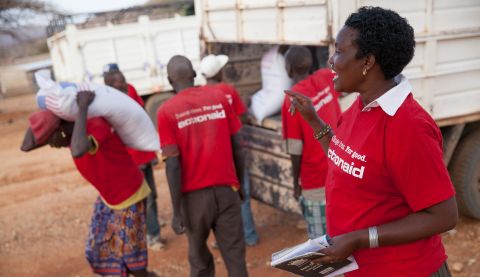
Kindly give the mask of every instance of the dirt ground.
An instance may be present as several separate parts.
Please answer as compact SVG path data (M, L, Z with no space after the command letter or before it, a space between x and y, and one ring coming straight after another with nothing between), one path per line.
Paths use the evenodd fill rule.
M0 100L0 270L0 276L92 276L84 255L84 244L93 203L97 193L77 172L67 150L59 150L46 147L27 154L18 150L27 124L27 117L30 112L36 109L33 95L24 95ZM247 259L250 276L267 276L271 277L292 276L281 271L270 268L268 264L271 253L306 239L305 230L298 227L300 220L298 216L283 213L253 200L253 210L261 240L259 245L247 248ZM455 277L480 276L480 222L462 217L455 230L443 236L449 258L449 264ZM166 249L149 253L149 268L161 276L188 276L187 245L186 236L176 236L168 225L161 232L168 242ZM171 217L171 209L169 196L162 163L155 168L155 174L159 196L158 202L160 217L168 221ZM226 272L218 251L212 250L216 263L217 276L226 276Z

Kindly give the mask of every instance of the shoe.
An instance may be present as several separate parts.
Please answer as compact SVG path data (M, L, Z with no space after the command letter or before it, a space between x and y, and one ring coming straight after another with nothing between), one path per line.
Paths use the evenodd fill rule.
M160 235L154 236L147 235L147 247L152 250L155 251L161 250L165 248L165 240L161 239Z

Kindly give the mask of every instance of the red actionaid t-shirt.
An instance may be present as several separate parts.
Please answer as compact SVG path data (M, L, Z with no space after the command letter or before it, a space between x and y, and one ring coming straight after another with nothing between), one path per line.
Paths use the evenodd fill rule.
M127 83L128 89L128 93L127 91L128 96L129 96L137 102L140 106L144 107L144 103L143 99L139 96L137 91L136 90L132 85L128 84Z
M232 105L234 111L237 116L240 116L247 112L247 109L245 105L240 97L238 92L237 91L233 86L226 83L219 83L217 84L210 84L206 85L206 86L218 89L223 92L229 104Z
M283 134L285 139L292 139L301 140L303 144L300 172L300 180L302 188L306 190L319 188L324 186L327 172L327 160L320 143L313 137L314 133L312 128L309 125L301 116L299 112L295 112L293 116L288 111L291 105L290 98L286 96L282 108L282 124ZM341 112L338 100L338 93L334 90L332 79L334 75L330 70L322 69L315 72L307 78L299 82L291 88L291 90L310 97L320 118L335 129L336 124Z
M189 88L182 91L164 103L158 110L158 128L162 151L167 146L176 145L179 150L182 172L182 192L188 192L211 186L222 185L233 185L239 187L234 164L231 141L231 136L239 131L241 124L222 92L216 89L204 86L199 88Z
M157 158L155 152L147 151L142 151L130 148L127 147L127 150L132 157L135 163L139 166L150 162L156 159ZM139 96L136 90L132 85L128 84L128 92L127 94L141 106L144 107L144 103L143 99Z
M74 158L75 165L83 177L93 185L97 189L104 200L111 205L115 205L120 203L127 199L139 189L143 181L143 176L127 151L123 143L119 137L113 130L110 124L103 118L98 117L87 120L87 134L93 137L98 145L95 153L85 153L82 157Z
M341 117L334 136L331 141L328 152L329 168L326 185L327 210L327 228L329 235L334 236L391 222L449 199L454 196L454 190L442 157L442 136L434 121L416 101L410 93L393 116L389 116L378 106L362 113L363 105L359 97ZM359 250L353 254L359 265L359 269L346 275L350 276L429 276L436 271L447 258L439 234L415 242L392 246L383 246L379 248Z

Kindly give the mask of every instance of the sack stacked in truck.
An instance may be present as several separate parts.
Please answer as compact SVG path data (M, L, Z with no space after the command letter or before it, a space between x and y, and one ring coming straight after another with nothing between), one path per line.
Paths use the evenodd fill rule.
M283 91L290 88L292 84L292 82L287 73L285 67L285 60L282 54L278 53L278 45L268 50L263 56L261 62L262 89L255 93L252 98L250 111L260 123L265 118L280 112L284 99L284 93Z
M88 108L88 118L97 117L103 117L109 122L125 144L131 148L146 151L156 151L160 150L158 134L150 118L140 105L139 105L127 95L113 88L104 85L88 84L89 89L95 92L95 98ZM41 109L47 109L51 111L61 118L68 121L74 121L78 114L78 108L76 100L76 95L79 90L79 84L71 83L56 83L50 77L48 72L43 71L35 72L35 77L37 84L40 88L37 94L37 103Z

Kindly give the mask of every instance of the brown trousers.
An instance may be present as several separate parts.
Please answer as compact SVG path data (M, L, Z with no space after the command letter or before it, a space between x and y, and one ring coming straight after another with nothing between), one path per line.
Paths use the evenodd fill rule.
M211 229L214 232L219 248L227 269L229 277L248 277L245 259L245 247L241 214L241 201L238 193L233 190L231 186L215 186L187 193L182 198L183 217L187 231L186 233L189 241L189 249L190 277L211 277L215 276L214 260L206 242Z

